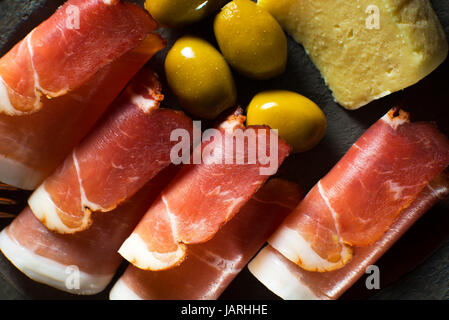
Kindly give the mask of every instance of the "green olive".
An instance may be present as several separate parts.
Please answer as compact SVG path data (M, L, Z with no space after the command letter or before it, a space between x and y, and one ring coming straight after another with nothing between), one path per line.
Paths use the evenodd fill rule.
M145 7L155 20L163 26L174 27L180 27L198 21L219 10L228 0L145 0Z
M287 40L284 32L279 24L271 14L250 0L234 0L223 7L221 11L216 17L214 23L214 28L215 36L221 51L226 59L232 67L242 74L248 77L261 80L271 78L277 76L285 71L287 58Z
M289 91L280 90L278 91L268 91L257 94L250 103L247 110L247 125L268 125L273 129L277 129L279 135L290 144L294 152L301 152L309 150L318 144L325 134L327 125L326 117L322 111L314 102L303 96L297 93Z
M190 113L205 119L213 119L226 109L234 105L236 100L236 90L231 70L223 57L218 50L206 41L199 38L189 36L185 36L177 40L173 47L170 50L165 61L165 70L168 83L173 92L177 97L182 107Z

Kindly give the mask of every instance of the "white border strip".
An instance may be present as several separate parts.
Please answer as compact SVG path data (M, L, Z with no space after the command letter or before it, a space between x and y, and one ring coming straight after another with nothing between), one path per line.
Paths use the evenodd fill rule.
M9 159L0 154L0 172L1 182L2 182L15 187L27 190L32 190L36 188L45 178L43 174L15 160Z
M271 253L268 245L248 264L249 271L263 284L270 290L284 300L317 300L321 298L317 296L294 275L290 271L285 265L272 251Z
M283 225L271 236L268 242L271 246L284 255L288 259L294 263L299 265L304 269L310 271L331 271L339 268L345 264L352 258L352 249L342 244L341 259L337 262L330 262L318 255L311 246L309 242L304 239L300 233Z
M124 242L118 251L124 258L137 267L144 270L148 270L157 271L166 269L173 266L173 261L177 262L182 260L184 258L185 254L184 246L182 244L178 245L178 249L173 252L164 253L152 252L148 250L148 246L137 233L132 233Z
M7 87L7 85L2 77L0 75L0 111L8 115L13 116L19 116L24 114L24 113L20 111L15 109L12 105L9 95Z
M41 256L34 253L9 237L5 228L0 234L0 249L12 264L27 276L33 280L72 294L85 295L91 295L96 294L104 290L115 274L105 275L94 275L79 271L79 289L69 289L66 282L70 274L67 273L67 268L70 267Z
M50 230L55 231L62 234L71 234L80 231L85 230L89 226L90 222L90 214L85 214L82 222L80 226L76 228L71 228L65 225L59 216L58 211L61 211L53 202L50 195L45 188L44 182L35 190L28 200L28 203L34 215Z
M112 300L143 300L143 299L127 286L125 282L120 278L115 284L111 290L109 295L109 299Z

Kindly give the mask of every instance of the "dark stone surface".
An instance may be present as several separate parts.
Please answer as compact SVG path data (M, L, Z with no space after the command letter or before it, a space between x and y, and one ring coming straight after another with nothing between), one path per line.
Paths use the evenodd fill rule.
M318 179L327 173L344 154L351 145L368 127L389 110L392 105L400 103L406 110L411 112L413 120L435 121L441 130L449 136L449 64L448 60L428 77L416 85L374 102L356 111L346 111L334 102L318 71L310 61L302 47L289 38L289 54L287 70L281 77L267 81L251 81L234 73L239 95L238 102L245 107L252 97L260 91L271 89L286 89L296 91L314 100L324 111L328 120L328 130L324 139L315 149L306 153L290 156L279 172L280 176L297 182L306 190L310 189ZM344 295L343 299L449 299L449 201L444 201L433 208L419 221L378 262L381 274L381 290L369 291L364 287L364 277ZM52 14L63 1L51 0L23 1L19 0L0 0L0 55L4 54L17 42L44 19ZM66 299L77 298L31 281L13 267L4 257L0 255L0 298L9 299ZM168 41L168 47L149 62L152 68L159 73L164 86L165 106L178 108L178 104L170 92L166 83L163 70L163 63L166 53L177 37L187 33L201 36L215 44L211 23L213 19L208 19L185 30L159 30ZM224 293L221 299L278 299L262 285L245 268ZM449 3L445 0L431 0L447 35L449 35ZM96 299L103 299L107 297L107 291L89 298ZM9 220L0 221L0 227L7 226Z

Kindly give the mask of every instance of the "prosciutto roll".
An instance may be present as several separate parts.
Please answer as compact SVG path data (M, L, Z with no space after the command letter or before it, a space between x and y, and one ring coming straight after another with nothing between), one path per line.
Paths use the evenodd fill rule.
M95 215L94 220L90 229L73 235L62 235L50 231L36 219L28 207L6 228L0 234L0 249L7 258L22 272L35 281L45 284L70 293L88 295L97 293L103 290L111 280L122 260L117 251L121 244L133 229L158 194L179 169L171 165L150 181L131 199L125 202L116 209L109 213Z
M352 260L340 269L328 272L313 272L304 270L286 258L270 245L264 248L251 262L248 266L251 273L273 292L284 299L337 299L356 282L359 278L363 276L369 266L374 264L421 216L440 200L449 196L449 177L448 173L442 173L426 186L413 203L401 213L399 217L382 237L372 245L354 248Z
M185 114L179 111L158 108L160 102L163 98L159 81L151 70L143 69L131 82L98 125L67 157L60 167L37 188L28 200L30 208L34 214L48 229L60 233L73 233L85 230L91 225L91 212L107 212L113 210L122 202L130 198L154 176L171 163L170 152L175 142L170 141L172 130L181 129L191 132L194 124Z
M428 187L432 188L433 181L449 164L449 141L432 123L410 123L409 114L401 110L393 109L366 131L327 175L317 183L268 241L271 246L294 264L310 272L334 273L352 261L358 261L358 251L374 246L381 246L380 241L386 237L387 232L393 232L394 224L404 220L411 221L427 210L428 206L419 204ZM263 264L264 258L255 261L252 270L259 278L266 278L263 274L270 262ZM432 193L429 203L433 204L436 196ZM266 254L273 252L267 249ZM420 210L414 210L417 205Z
M265 242L269 236L289 213L294 209L299 201L302 193L296 184L281 179L273 178L266 183L242 208L236 216L218 232L213 239L203 244L191 246L189 258L179 266L166 271L145 271L130 265L111 291L110 298L114 300L131 299L208 299L206 300L217 299L229 284Z
M232 115L215 130L213 134L195 149L194 155L201 149L202 161L198 164L186 164L180 172L158 198L130 236L120 248L119 253L132 264L144 270L164 270L180 264L188 254L188 245L203 243L213 238L217 231L228 222L278 168L290 152L290 147L272 131L266 127L244 127L245 116L239 115ZM263 155L270 154L271 161L265 161ZM230 147L234 142L234 148Z
M128 82L137 72L156 52L165 47L165 43L159 35L149 33L157 27L154 20L142 9L136 5L115 0L69 0L55 12L52 16L37 27L0 59L0 181L24 189L35 189L64 159L69 152L87 133Z

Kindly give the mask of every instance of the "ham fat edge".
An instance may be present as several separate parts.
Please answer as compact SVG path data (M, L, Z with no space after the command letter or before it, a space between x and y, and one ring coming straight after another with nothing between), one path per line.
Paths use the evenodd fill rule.
M131 82L97 125L81 143L77 145L55 172L50 176L33 192L28 201L30 208L36 217L49 229L58 233L69 234L86 230L92 224L92 213L108 212L114 209L121 203L132 197L141 187L163 169L171 164L170 151L175 143L170 141L171 131L182 128L191 133L193 126L192 120L180 111L158 108L162 99L161 86L156 76L151 70L144 68Z
M348 151L329 173L314 186L296 208L268 240L269 246L250 263L250 272L281 297L297 299L304 298L338 298L364 272L363 265L373 263L423 214L440 199L448 194L449 186L445 169L449 164L449 140L432 123L410 122L408 112L394 108L367 130Z
M276 171L290 152L290 147L272 131L267 127L244 127L245 116L233 114L217 128L221 138L202 142L197 148L201 148L203 155L207 149L209 154L220 157L218 163L211 161L203 161L199 164L184 165L178 174L162 192L135 229L120 248L119 253L127 260L140 269L157 271L172 268L182 263L188 254L190 245L203 243L213 238L220 228L230 221L240 209L267 180L269 175L260 174L261 168L267 168L259 159L252 164L248 163L248 155L257 150L263 149L266 155L271 153L270 145L274 136L277 143L277 164ZM250 144L245 138L244 159L244 164L237 164L233 148L225 148L226 135L232 135L237 129L244 130L254 130L259 138L255 144ZM270 142L261 140L260 136L269 137Z
M146 271L130 265L122 276L114 286L110 293L110 298L114 300L133 299L155 300L160 299L204 299L208 300L217 299L230 283L252 258L282 221L296 206L301 198L302 192L296 184L277 178L272 178L266 182L252 198L244 205L236 216L221 229L217 233L212 239L204 243L190 246L189 257L180 266L164 271Z
M179 169L175 166L169 166L152 179L130 199L107 214L93 216L92 226L87 230L73 234L60 234L50 231L36 218L28 207L14 219L12 223L0 233L0 249L10 262L28 277L36 281L73 294L90 295L100 292L109 284L123 259L117 252L118 249L163 188L174 176ZM79 270L79 282L72 283L69 276ZM74 285L79 283L79 287Z
M165 47L165 42L159 35L151 33L158 26L146 11L134 4L117 1L87 0L69 0L54 13L50 18L39 25L0 59L0 181L24 189L34 190L58 165L71 150L89 131L107 108L129 81L155 53ZM74 11L79 19L76 25L72 23Z

